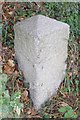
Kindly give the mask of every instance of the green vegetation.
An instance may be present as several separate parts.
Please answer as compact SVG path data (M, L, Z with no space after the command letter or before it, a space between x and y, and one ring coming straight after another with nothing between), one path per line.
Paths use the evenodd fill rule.
M79 29L79 10L78 6L79 8L78 3L46 3L45 7L47 8L48 13L49 17L56 18L58 20L68 23L70 26L71 33L76 37L77 36L80 34Z
M18 91L14 93L13 93L10 97L9 92L6 87L6 84L8 80L8 78L6 74L2 73L2 71L0 68L0 120L1 118L5 118L9 117L7 118L12 117L20 117L20 114L23 107L23 105L24 104L20 103L20 98L21 94L20 91Z
M26 2L27 3L4 3L3 8L3 10L5 14L6 19L5 20L3 16L3 26L1 29L1 23L0 26L0 34L2 28L2 40L3 46L7 46L6 45L11 49L13 49L14 45L14 34L13 25L17 22L32 16L40 14L45 15L60 21L68 23L70 26L70 38L68 41L68 57L66 61L67 65L66 74L65 78L59 89L58 94L56 98L55 97L50 101L47 102L40 112L42 117L45 118L60 118L58 117L67 118L78 118L76 117L80 116L80 84L78 72L80 72L79 68L78 67L79 47L79 43L80 39L79 37L80 35L80 31L79 16L80 18L79 9L79 3L75 2L77 3L71 2L73 3L61 2L53 2L49 3L49 2L38 3L34 2L30 3ZM0 108L0 114L2 114L1 109L2 109L4 114L3 115L2 117L8 116L10 111L11 115L14 113L14 117L18 116L18 114L15 114L13 110L17 108L18 105L18 110L20 111L22 107L22 105L19 101L20 92L15 92L10 98L9 92L6 88L6 83L8 79L7 78L6 74L2 74L1 72L0 77L0 81L2 86L0 89L0 93L1 97L0 102L0 107L2 103L4 109ZM63 102L68 104L63 106L62 107L60 103L64 103ZM6 82L5 83L5 84L2 83Z
M77 115L76 115L74 110L72 108L72 106L71 108L68 104L67 106L63 107L62 106L59 110L60 113L61 111L64 115L64 118L77 118L79 116Z

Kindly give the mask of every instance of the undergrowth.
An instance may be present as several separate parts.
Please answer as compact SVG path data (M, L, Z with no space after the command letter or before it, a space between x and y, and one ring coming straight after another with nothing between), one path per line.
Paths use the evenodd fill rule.
M8 82L8 76L6 74L2 73L2 69L0 67L0 119L3 118L10 118L14 117L12 118L16 117L16 118L20 117L20 114L23 107L23 105L24 104L20 103L21 92L19 91L15 92L10 96L9 92L6 87L6 83Z
M75 2L77 3L55 2L51 3L45 2L40 3L34 2L30 3L26 2L28 3L4 3L3 6L3 13L4 11L3 18L3 27L1 28L1 23L0 25L0 29L3 29L2 30L2 40L3 46L7 46L6 45L11 49L13 49L14 45L14 40L13 42L14 36L14 31L13 26L16 22L21 21L31 16L40 14L45 15L60 21L68 23L70 26L70 38L68 41L68 57L66 61L67 65L66 74L65 78L61 85L59 89L58 97L54 97L53 101L47 103L48 106L49 104L53 106L55 103L55 111L51 106L46 107L46 105L40 112L43 118L55 118L59 117L68 118L77 118L80 114L79 110L80 102L79 103L80 95L80 82L78 73L80 70L78 63L79 51L80 32L79 25L79 3ZM21 111L22 105L19 101L20 92L15 92L14 95L10 96L8 91L6 88L6 84L4 84L0 90L1 97L0 104L4 103L3 104L3 108L5 108L3 112L4 112L3 117L9 114L9 111L11 114L14 113L14 116L18 116L17 111L15 115L15 110ZM1 72L0 82L2 82L2 81L6 83L8 79L7 80L6 74L2 74ZM61 104L62 104L64 100L64 106L56 105L58 100ZM72 103L68 100L70 100L71 98L72 100ZM72 98L74 97L75 99L74 101ZM75 102L77 102L76 106L75 103ZM8 101L6 104L6 100ZM1 110L0 113L2 114ZM57 112L57 113L55 112L56 110ZM73 103L74 103L74 105L72 104ZM3 93L2 91L3 89ZM65 104L66 103L68 104ZM49 108L50 107L50 110ZM47 112L44 112L45 111Z

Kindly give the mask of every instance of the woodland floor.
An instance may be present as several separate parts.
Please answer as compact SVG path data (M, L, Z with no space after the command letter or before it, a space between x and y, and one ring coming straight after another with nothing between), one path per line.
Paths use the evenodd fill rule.
M80 116L80 84L78 84L78 90L76 90L76 85L75 80L80 81L79 78L79 73L78 69L79 65L78 62L79 54L78 45L80 42L79 36L73 43L69 42L68 49L68 54L67 65L66 76L64 80L61 84L58 91L56 96L54 96L48 101L42 107L39 111L34 110L31 99L30 100L29 89L29 85L27 84L25 84L24 79L22 72L18 69L18 65L16 60L15 57L14 45L13 43L14 35L13 24L15 23L18 21L21 21L25 19L26 18L25 13L27 10L29 6L28 6L25 4L20 5L19 3L12 3L14 4L8 3L4 3L3 8L4 14L3 12L3 17L2 21L4 25L3 34L3 40L4 38L3 44L2 51L0 54L0 61L3 60L3 72L7 74L9 79L7 83L7 89L8 89L10 94L11 94L16 91L20 90L21 92L21 96L20 103L21 101L24 105L23 112L22 110L21 117L36 118L62 118L64 115L64 113L59 112L59 108L63 106L69 105L70 106L74 109L74 114L78 114L76 115ZM44 8L39 6L41 5L40 4L34 3L34 5L33 10L34 8L35 10L37 5L37 9L44 11L45 12ZM29 16L35 15L35 12L31 13L31 8L29 12L28 11ZM23 11L19 11L19 14L18 11L21 7L22 10ZM6 29L6 25L8 30L5 34ZM13 22L13 17L14 19L14 23ZM1 49L1 45L0 43L0 47ZM24 15L23 12L24 10Z

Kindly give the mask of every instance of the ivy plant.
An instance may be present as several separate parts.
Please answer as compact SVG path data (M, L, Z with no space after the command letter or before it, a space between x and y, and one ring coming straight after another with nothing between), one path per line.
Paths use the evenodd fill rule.
M75 112L72 108L71 106L67 105L68 106L61 107L59 108L59 112L62 112L64 116L64 118L77 118L78 116L79 115L75 114Z
M0 119L3 118L16 117L20 117L20 114L23 107L23 105L24 104L20 103L21 92L20 91L16 92L10 96L9 93L9 92L6 88L6 83L8 80L8 78L6 74L2 73L2 70L0 70Z

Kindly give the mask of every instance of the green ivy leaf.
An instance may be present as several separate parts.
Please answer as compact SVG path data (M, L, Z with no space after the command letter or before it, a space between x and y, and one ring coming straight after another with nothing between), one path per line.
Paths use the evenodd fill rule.
M50 118L50 117L47 113L46 115L45 113L44 118Z
M3 100L1 96L0 98L0 108L2 106L3 102Z
M62 107L59 109L60 110L58 111L63 113L71 109L71 108L68 104L67 106Z
M73 118L77 118L79 116L74 114L73 117Z
M71 110L67 110L69 111L65 113L64 118L73 118L74 116L74 110L73 109L69 109Z
M6 74L0 74L0 82L3 82L1 83L6 82L8 81L8 78Z
M23 104L22 103L18 103L18 108L21 109L23 108Z
M21 93L20 91L16 92L11 96L11 99L16 101L20 99Z
M8 117L10 110L9 112L9 107L6 105L2 105L0 108L0 118L4 118Z
M66 106L65 106L67 111L73 108L68 105Z
M66 107L61 107L59 110L59 112L63 112L62 113L66 112Z

